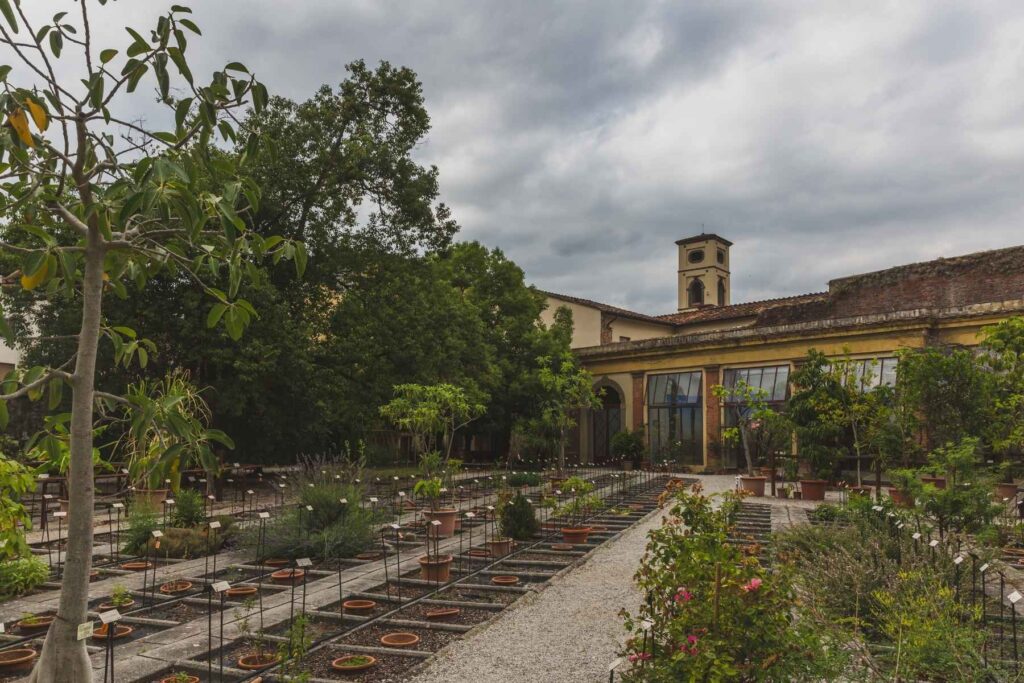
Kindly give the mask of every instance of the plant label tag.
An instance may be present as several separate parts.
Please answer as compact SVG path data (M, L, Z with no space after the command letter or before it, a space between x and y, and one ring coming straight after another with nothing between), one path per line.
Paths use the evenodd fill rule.
M622 657L617 658L610 663L608 669L609 671L613 671L618 668L622 661Z
M47 473L42 473L38 475L38 479L48 479L50 475Z
M240 468L241 466L242 465L238 462L235 462L234 465L235 468Z
M376 497L370 497L370 502L375 504L376 503L377 503L379 499Z
M204 483L204 484L208 481L204 478L200 478L198 481L200 482L198 483Z
M555 490L555 494L558 495L562 495L562 491L560 490Z
M230 583L226 581L221 581L214 583L211 587L214 592L218 594L222 593L230 588Z
M394 476L393 479L394 481L398 481L399 479L399 477L398 476Z
M464 514L466 518L471 519L475 518L476 514L472 512L468 512Z
M79 641L85 640L91 636L94 630L94 622L90 621L78 625L76 635L76 640Z
M280 478L285 479L287 479L287 474L279 474Z
M215 501L215 496L213 495L208 495L207 498L208 499L211 501Z
M63 518L67 516L67 513L62 511L58 511L53 513L53 517L58 518Z
M985 562L979 569L979 573L983 573L989 568L989 564Z
M650 619L646 619L641 622L641 626L644 631L650 631L654 624Z
M255 494L254 490L250 490L252 489L246 491L246 494L251 496Z
M233 483L235 479L229 478L227 480L228 483Z
M103 624L109 624L117 621L123 618L117 609L113 609L99 614L100 619Z
M270 517L270 513L265 511L262 511L258 513L259 518L262 519L269 519Z
M885 509L883 507L879 505L874 505L876 506L872 506L872 510L876 511L877 512L881 512Z
M5 626L3 622L0 622L0 634L6 633L5 632Z
M176 504L175 500L173 499L167 499L163 502L168 506L172 506Z
M216 521L211 521L209 524L209 528L212 529L217 529L221 528L221 524L220 522L215 520Z
M313 507L310 505L306 505L306 510L310 512L314 511L313 510Z
M296 560L296 567L311 567L313 563L310 558L300 558Z
M338 501L342 504L347 505L348 503L348 502L347 498L342 498Z
M286 484L282 483L280 483L279 486L281 489L286 488Z
M162 537L164 533L160 530L154 530L151 532L153 537L158 539Z
M938 539L934 539L929 542L929 546L933 548L938 547L939 543Z
M119 502L116 502L111 505L115 509L122 509L124 508L124 504Z
M920 532L914 532L916 533L912 534L912 538L916 541L916 540L920 540L922 536Z
M953 564L957 565L961 564L964 560L964 558L962 555L958 555L957 557L953 559Z
M1015 604L1019 601L1024 597L1019 591L1015 590L1006 597L1012 603L1010 604Z
M399 497L404 498L406 495L407 494L403 491L401 491L398 493Z
M490 505L489 505L485 508L489 511L494 511L494 506Z
M53 494L44 494L43 496L44 500L48 500L46 501L53 499Z
M398 530L401 528L399 524L395 523L393 523L390 525L392 529L397 531Z
M186 477L188 481L194 483L195 481L195 477L190 475Z
M315 488L314 484L313 483L309 483L306 485L310 488Z
M895 513L891 512L889 512L888 515L888 517L892 518L896 516Z
M432 526L437 527L441 526L441 522L438 520L432 520L431 523Z

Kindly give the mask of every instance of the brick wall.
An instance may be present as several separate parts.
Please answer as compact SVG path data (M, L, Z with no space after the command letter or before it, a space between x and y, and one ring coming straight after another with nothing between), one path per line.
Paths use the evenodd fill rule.
M644 386L644 372L632 373L632 430L642 429L644 424L644 412L646 408Z

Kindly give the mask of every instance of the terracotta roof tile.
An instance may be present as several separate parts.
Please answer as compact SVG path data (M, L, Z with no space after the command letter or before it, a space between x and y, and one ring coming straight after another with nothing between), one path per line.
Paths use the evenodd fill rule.
M649 322L667 326L671 323L658 317L640 313L595 301L557 293L541 290L537 290L542 294L569 302L594 308L600 311L621 317Z
M757 316L764 310L781 306L827 300L828 294L823 292L805 294L748 302L726 306L706 306L693 310L657 316L661 321L681 325L693 323L718 321Z

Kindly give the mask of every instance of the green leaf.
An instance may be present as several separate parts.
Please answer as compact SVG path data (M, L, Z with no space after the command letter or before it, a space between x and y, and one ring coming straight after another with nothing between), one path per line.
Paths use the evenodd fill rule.
M62 378L56 377L49 381L49 389L48 408L51 412L61 405L64 382Z
M193 77L184 55L179 48L169 47L167 53L170 57L183 77L187 80L189 84L193 84Z
M253 104L256 111L261 112L266 106L269 98L266 87L261 83L255 83L252 89Z
M183 125L190 109L192 102L192 98L185 98L178 102L175 108L175 120L177 128L181 128Z
M119 51L115 49L105 49L100 52L100 61L104 64L108 63L115 58Z
M303 242L295 242L295 251L294 256L297 274L301 278L305 271L308 259L308 258L305 246Z
M216 429L208 429L206 433L207 438L218 442L230 449L235 449L235 442L223 431Z
M195 23L188 19L182 18L177 19L178 23L179 23L198 35L201 35L201 31Z
M216 303L211 309L208 315L207 322L207 327L212 328L216 326L227 309L228 307L222 303Z
M12 69L11 65L2 65L0 68L0 82L6 81L9 74Z
M134 329L123 326L115 326L111 328L111 329L119 334L132 339L137 339L137 334Z
M238 62L231 62L224 67L225 70L231 70L240 72L248 74L249 70L242 64Z
M0 0L0 12L1 12L14 33L17 34L19 30L15 15L15 14L9 0Z
M62 36L59 32L55 31L51 33L50 32L49 41L51 49L54 55L59 58L63 47L63 40Z
M9 415L6 401L0 400L0 429L6 429L9 423Z

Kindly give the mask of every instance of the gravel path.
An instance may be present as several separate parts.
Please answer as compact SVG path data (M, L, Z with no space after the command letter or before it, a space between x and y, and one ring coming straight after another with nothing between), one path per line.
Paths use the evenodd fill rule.
M614 541L596 550L587 561L537 594L526 597L474 636L452 644L412 681L416 683L551 683L607 680L607 667L616 656L626 635L617 612L624 607L635 610L642 599L631 580L645 549L647 532L661 524L662 513L657 511Z

